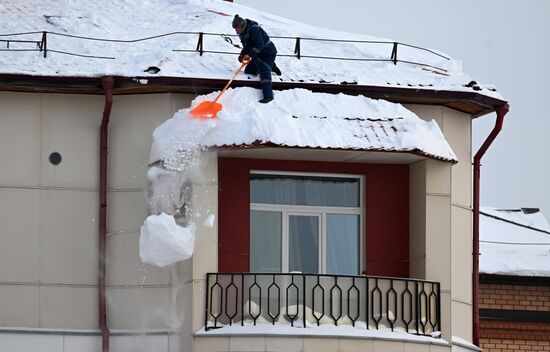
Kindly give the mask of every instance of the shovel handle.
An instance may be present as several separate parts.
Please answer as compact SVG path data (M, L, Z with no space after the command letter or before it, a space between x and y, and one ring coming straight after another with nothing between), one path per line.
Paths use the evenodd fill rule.
M231 79L225 86L215 99L212 104L216 103L222 95L227 89L237 76L243 68L246 65L251 61L249 60L243 60L240 66Z

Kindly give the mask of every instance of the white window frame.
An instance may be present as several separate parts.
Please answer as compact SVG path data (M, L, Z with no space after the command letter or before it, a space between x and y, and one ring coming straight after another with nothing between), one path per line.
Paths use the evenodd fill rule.
M338 178L357 178L359 181L359 207L344 207L312 206L277 204L250 203L250 210L280 212L282 217L281 232L281 271L284 273L288 272L289 251L288 247L289 243L289 225L288 220L290 215L319 216L319 246L318 261L320 269L320 274L326 274L326 240L327 236L326 229L327 214L347 214L359 216L359 249L358 253L359 257L359 275L366 270L364 254L365 254L365 238L364 234L365 224L364 201L365 196L364 185L364 175L333 173L288 172L285 171L251 170L249 175L258 174L289 176L331 177Z

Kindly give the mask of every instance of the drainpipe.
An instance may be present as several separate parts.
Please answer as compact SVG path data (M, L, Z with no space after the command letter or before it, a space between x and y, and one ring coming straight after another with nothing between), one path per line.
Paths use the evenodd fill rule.
M473 196L473 269L472 277L473 321L473 342L476 346L480 347L479 338L479 216L480 208L479 204L480 194L480 173L481 159L492 143L496 138L502 128L504 118L509 110L509 104L504 104L495 109L497 116L494 128L489 135L474 157L474 177L473 181L474 185Z
M98 267L99 271L98 280L99 310L99 327L102 333L102 352L109 352L109 330L107 326L105 283L106 236L107 212L107 172L108 150L108 127L112 104L112 91L114 84L114 79L110 76L102 77L102 86L104 90L105 99L103 115L100 130L100 161L99 218L99 234L98 257Z

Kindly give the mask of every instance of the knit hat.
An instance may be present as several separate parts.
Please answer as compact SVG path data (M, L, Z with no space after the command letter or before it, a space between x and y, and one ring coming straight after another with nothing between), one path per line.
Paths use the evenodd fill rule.
M239 28L244 26L245 22L246 21L237 14L234 18L232 22L232 27L235 28Z

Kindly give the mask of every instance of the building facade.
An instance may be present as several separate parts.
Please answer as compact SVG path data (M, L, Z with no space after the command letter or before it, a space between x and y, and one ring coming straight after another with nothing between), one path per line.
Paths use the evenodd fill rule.
M167 195L179 197L185 192L189 211L178 220L203 224L209 215L215 216L214 226L197 226L193 258L161 269L141 263L139 252L140 227L152 210L148 201L151 191L150 168L160 166L150 159L153 130L201 95L223 88L230 65L222 56L204 56L203 40L211 28L226 28L227 14L243 10L234 4L220 1L215 10L193 0L184 2L185 11L201 11L189 25L201 30L195 50L180 59L182 66L170 72L170 57L157 63L167 74L142 73L149 64L113 59L112 65L90 67L61 55L47 58L44 38L39 46L40 64L35 56L21 56L11 69L0 73L0 258L0 351L9 351L289 351L478 351L472 343L473 298L472 293L472 120L507 104L494 91L482 88L475 82L463 82L466 76L425 65L416 67L413 77L424 83L412 86L409 66L398 66L397 43L393 43L392 60L382 59L387 70L372 70L384 80L351 82L338 80L355 64L332 66L328 81L296 78L298 74L309 75L308 62L286 62L290 74L272 82L276 93L301 87L317 92L368 97L400 104L425 121L433 121L457 159L437 158L419 149L302 147L267 143L246 143L203 148L199 167L188 177L185 187ZM259 82L242 76L234 86L258 88ZM221 71L201 71L217 57ZM148 12L152 21L171 15L166 11ZM395 70L406 88L384 76ZM295 38L298 54L289 60L300 60L300 38ZM123 50L113 44L112 56L122 55ZM279 19L268 18L276 31Z
M192 343L197 351L208 350L209 346L224 346L231 350L241 343L291 344L307 350L326 343L326 338L264 336L251 339L238 335L233 337L195 333L205 326L207 273L250 272L250 199L247 194L252 170L303 175L351 175L362 178L361 245L356 257L356 274L426 280L439 283L441 338L447 342L455 335L468 340L471 334L471 300L470 263L463 260L471 250L469 236L471 226L469 165L389 153L376 162L339 162L347 152L300 151L300 156L285 161L286 148L210 151L205 154L201 179L193 182L194 209L216 209L217 227L198 229L194 258L169 269L158 269L141 263L138 254L138 231L147 213L146 191L149 148L153 129L180 107L188 105L193 96L182 94L114 95L110 123L108 213L106 272L107 315L112 350L146 342L172 350L187 350ZM98 134L104 102L101 95L74 95L39 93L2 92L3 162L9 166L2 173L3 234L2 315L2 338L5 343L43 343L54 347L89 344L99 346L97 300L99 149ZM436 106L407 105L420 116L438 121L447 139L460 160L468 160L470 156L471 117L467 114ZM411 343L422 349L449 349L451 345L406 341L388 341L383 338L350 339L343 336L331 340L332 346L404 346ZM62 162L56 164L50 161L52 153L59 153ZM386 303L381 302L378 309L385 310Z

